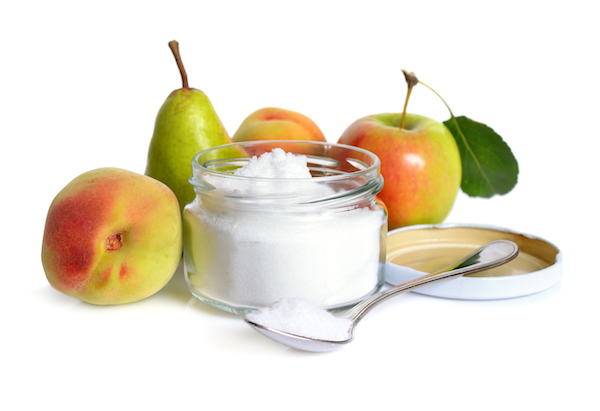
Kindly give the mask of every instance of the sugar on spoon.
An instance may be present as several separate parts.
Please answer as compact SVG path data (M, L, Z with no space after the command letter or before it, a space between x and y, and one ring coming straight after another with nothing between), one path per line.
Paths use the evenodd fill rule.
M343 321L344 327L349 323L349 329L344 333L344 337L338 340L296 334L290 331L275 328L259 323L251 313L247 314L244 320L253 328L265 336L280 343L299 350L314 352L325 352L337 349L353 340L355 327L364 316L377 305L390 298L442 280L458 277L496 267L513 260L519 254L519 248L514 242L506 240L496 240L486 244L465 257L439 270L375 294L356 305L336 320Z

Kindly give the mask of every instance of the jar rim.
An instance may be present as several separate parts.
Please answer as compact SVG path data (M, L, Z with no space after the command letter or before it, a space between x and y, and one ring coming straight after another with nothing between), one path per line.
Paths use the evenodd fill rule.
M277 145L287 146L291 144L302 144L308 146L334 147L354 151L362 154L373 160L373 164L369 165L357 159L347 159L357 170L345 173L341 173L336 175L318 176L303 178L294 178L293 181L303 182L307 181L320 182L324 182L342 180L371 173L378 170L381 164L379 157L370 151L359 147L343 144L317 141L297 140L255 140L251 141L235 142L212 147L204 150L196 154L192 160L192 168L198 167L204 172L217 176L226 176L230 178L240 179L240 181L289 181L289 178L254 177L236 175L215 170L205 166L206 163L199 163L199 159L212 151L221 150L231 147L240 147L244 148L249 146L264 145L273 146L272 149ZM308 154L300 154L309 158L315 158ZM357 166L362 164L362 167Z

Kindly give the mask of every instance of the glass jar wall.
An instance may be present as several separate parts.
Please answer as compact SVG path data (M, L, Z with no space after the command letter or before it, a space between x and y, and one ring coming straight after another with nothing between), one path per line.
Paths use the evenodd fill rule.
M356 147L317 142L255 141L216 147L199 153L192 162L193 176L189 179L196 192L196 199L184 208L184 267L187 286L195 297L216 307L242 315L251 310L270 305L283 298L299 298L312 301L329 310L341 309L352 305L380 289L383 282L387 217L383 207L374 199L384 184L379 172L379 160L374 154ZM302 178L270 178L241 175L234 171L250 164L264 153L271 152L275 147L305 159L310 175Z

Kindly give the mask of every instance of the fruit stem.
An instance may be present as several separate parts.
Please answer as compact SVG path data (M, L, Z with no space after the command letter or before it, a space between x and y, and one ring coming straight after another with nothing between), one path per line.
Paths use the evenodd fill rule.
M404 130L408 103L412 90L415 85L419 83L419 81L414 73L407 71L403 69L403 71L408 87L407 94L405 101L404 108L401 120L400 128Z
M109 236L106 240L106 250L109 251L115 251L119 250L122 247L123 243L122 233L114 233Z
M449 106L440 94L438 93L432 88L426 84L421 81L420 80L420 84L421 84L430 90L440 98L445 105L449 111L451 116L453 119L455 118L453 113Z
M182 78L183 88L185 89L189 89L186 71L183 65L179 51L179 46L177 40L173 40L168 43L168 44L174 56Z
M445 105L449 111L452 120L460 137L470 156L474 161L476 163L479 170L482 170L482 166L481 166L479 161L473 152L468 142L466 137L459 124L451 109L442 96L438 93L432 88L423 82L419 82L424 86L430 90L440 98ZM463 171L463 181L465 181L464 178L464 168ZM486 179L491 186L489 180L486 176ZM461 155L462 158L462 152Z

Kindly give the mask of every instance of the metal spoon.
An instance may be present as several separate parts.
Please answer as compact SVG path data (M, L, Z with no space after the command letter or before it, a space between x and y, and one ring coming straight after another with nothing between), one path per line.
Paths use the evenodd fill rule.
M342 317L351 320L351 325L348 331L348 339L333 341L292 334L285 331L269 328L244 318L251 327L267 337L280 343L296 349L314 352L324 352L334 350L353 340L355 327L362 318L373 308L384 301L394 296L440 281L493 268L511 261L518 255L519 249L515 243L505 240L497 240L486 244L462 259L442 269L373 295L352 308Z

